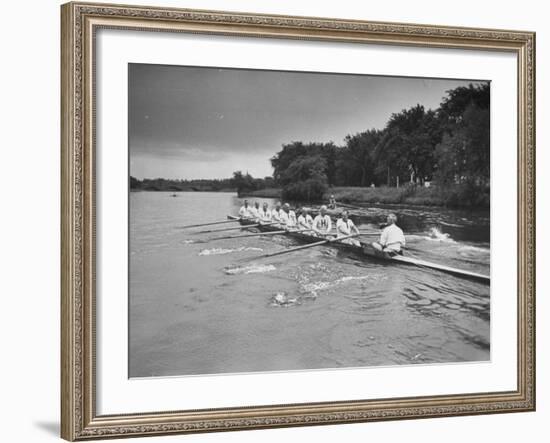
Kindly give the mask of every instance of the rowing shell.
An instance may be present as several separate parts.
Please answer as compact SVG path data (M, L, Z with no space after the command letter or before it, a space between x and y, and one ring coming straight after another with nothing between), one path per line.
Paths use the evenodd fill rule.
M405 256L399 255L392 256L384 252L376 250L368 243L360 242L360 246L339 242L333 242L326 245L353 252L363 257L368 257L380 260L432 269L457 276L479 281L488 284L490 283L490 277L486 275L466 270L451 267L440 264ZM319 238L311 235L289 231L285 235L295 238L303 242L308 243L319 241ZM280 230L281 228L274 225L269 225L263 226L261 225L256 228L264 232ZM245 220L232 216L228 216L228 219L238 220L244 226L256 224L254 220Z

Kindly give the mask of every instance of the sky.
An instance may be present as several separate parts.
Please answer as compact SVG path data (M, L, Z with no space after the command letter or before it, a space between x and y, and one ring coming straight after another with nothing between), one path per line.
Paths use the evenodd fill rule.
M343 143L345 137L373 128L382 129L392 114L419 104L435 110L448 90L472 82L467 80L429 79L340 74L230 69L137 64L129 64L129 130L130 174L138 178L194 179L201 178L229 178L237 169L256 177L263 177L273 174L269 159L281 150L283 144L294 141Z

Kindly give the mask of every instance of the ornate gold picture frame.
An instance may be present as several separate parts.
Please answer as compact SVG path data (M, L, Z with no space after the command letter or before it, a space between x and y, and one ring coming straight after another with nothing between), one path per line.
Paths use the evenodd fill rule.
M103 438L203 432L344 423L528 411L535 410L535 34L531 32L372 22L333 19L261 15L242 13L139 7L75 2L62 5L61 73L62 77L62 166L61 189L62 208L61 381L61 436L70 441ZM251 405L247 407L154 412L134 414L131 410L119 415L98 415L96 411L96 284L95 111L95 36L98 29L199 34L390 45L431 48L468 49L509 52L517 55L518 90L517 101L518 125L517 144L518 222L517 353L517 389L511 391L435 396L294 404L273 406Z

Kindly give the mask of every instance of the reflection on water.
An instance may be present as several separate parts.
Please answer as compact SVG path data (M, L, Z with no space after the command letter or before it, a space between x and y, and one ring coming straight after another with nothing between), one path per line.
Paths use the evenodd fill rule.
M242 261L265 253L297 245L296 241L285 236L251 237L204 242L218 233L195 234L198 229L179 229L183 225L223 219L229 214L235 214L240 203L232 193L179 193L179 198L170 198L168 193L139 192L130 194L130 373L132 377L326 368L477 361L490 359L489 327L490 319L490 286L426 269L372 261L329 247L321 246L267 259ZM362 228L377 228L389 211L397 213L408 242L407 255L485 274L489 274L489 214L422 208L376 206L353 219Z

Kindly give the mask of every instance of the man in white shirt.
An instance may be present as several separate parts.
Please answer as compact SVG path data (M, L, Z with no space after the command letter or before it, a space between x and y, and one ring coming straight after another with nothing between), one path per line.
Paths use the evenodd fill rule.
M302 208L300 212L300 214L297 219L297 224L299 229L304 230L311 230L313 223L313 219L308 213L306 209Z
M354 234L361 234L351 219L348 218L348 211L343 211L340 218L337 220L336 227L337 237L341 237L348 236ZM341 241L343 243L349 244L357 246L361 246L360 242L354 238L348 238Z
M296 215L294 211L290 209L290 205L288 203L284 203L281 217L281 221L284 217L285 223L287 228L296 228L297 224L297 222Z
M371 245L377 250L391 255L400 254L402 248L407 244L402 230L397 225L396 227L397 218L395 214L389 214L387 218L387 225L382 231L379 242L376 242Z
M280 222L281 210L281 203L279 202L277 202L274 209L272 210L271 217L273 222Z
M316 216L313 222L312 228L316 235L323 237L326 237L331 232L332 226L332 222L330 216L326 215L327 208L324 204L320 209L320 213Z
M264 223L268 223L271 222L272 218L271 216L271 212L268 208L268 204L267 203L263 203L262 208L259 209L259 215L260 221Z
M283 226L281 227L285 227L288 225L289 219L288 213L283 210L285 209L281 209L279 212L279 224Z
M253 218L258 219L260 218L259 211L260 207L259 206L259 202L255 200L253 208L252 206L250 210Z
M252 218L253 216L251 208L249 205L248 200L244 200L243 206L240 208L239 212L239 216L242 218Z

